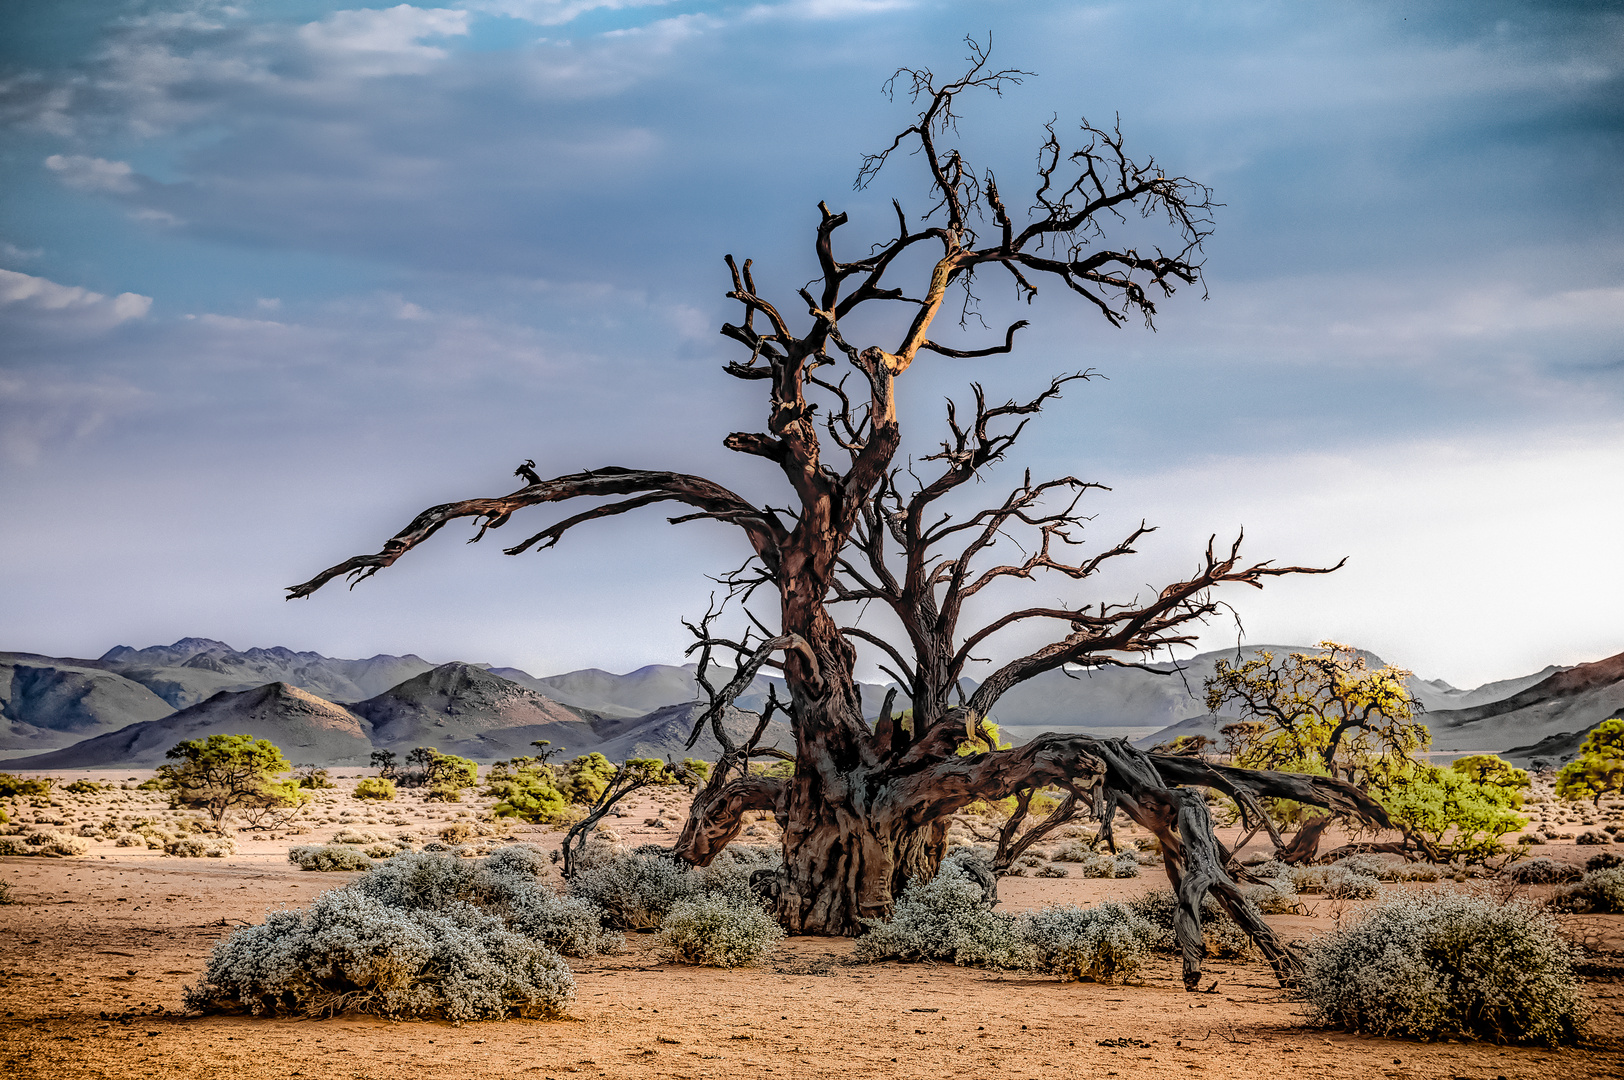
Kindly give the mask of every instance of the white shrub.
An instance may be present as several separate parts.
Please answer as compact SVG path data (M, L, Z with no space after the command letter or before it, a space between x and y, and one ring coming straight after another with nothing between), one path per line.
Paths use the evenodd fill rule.
M711 894L674 904L661 922L660 941L671 948L677 960L688 963L715 967L730 968L756 963L785 936L777 921L752 900L727 894Z
M1470 1037L1551 1044L1574 1041L1584 1023L1578 981L1573 969L1574 953L1551 916L1520 902L1501 904L1485 898L1454 894L1408 894L1385 900L1352 925L1316 940L1307 953L1304 988L1315 1022L1370 1034L1427 1038Z
M371 870L373 866L372 860L355 848L342 845L304 845L291 847L288 853L288 860L306 870L330 872Z
M332 1015L352 1010L395 1018L437 1018L460 1022L510 1016L557 1017L574 998L574 981L565 962L548 947L507 929L499 919L465 904L452 904L442 912L394 907L348 887L323 893L306 912L275 912L261 925L241 928L214 948L203 983L187 990L187 1006L206 1011L242 1008L254 1014Z
M1208 956L1221 959L1247 958L1253 955L1255 950L1249 937L1209 894L1205 899L1202 909L1202 930ZM1178 905L1177 897L1171 889L1160 889L1136 898L1126 904L1132 911L1151 925L1153 931L1149 946L1159 951L1175 952L1179 951L1174 929L1174 918Z
M27 855L46 857L71 857L83 855L88 851L88 842L82 838L54 830L23 835L20 843L7 839L0 854Z
M226 837L207 839L195 836L175 838L164 843L163 849L166 855L178 857L205 857L222 858L235 852L235 843L233 839Z
M705 890L702 875L661 849L645 849L629 852L616 852L595 858L589 866L577 872L568 883L569 893L592 902L604 911L606 921L621 929L649 929L657 927L675 903L696 897Z
M1243 894L1265 914L1294 914L1303 911L1296 889L1288 878L1284 877L1267 878L1261 883L1243 887Z
M1380 882L1376 877L1350 870L1339 864L1333 864L1326 872L1323 888L1326 895L1338 899L1368 899L1377 896L1381 890Z
M1617 914L1624 913L1624 866L1586 872L1578 883L1558 888L1550 902L1554 909L1578 913Z
M1123 904L1109 903L1088 909L1072 906L1047 908L1023 917L1021 930L1032 950L1032 965L1040 971L1058 974L1064 979L1111 983L1134 977L1145 960L1154 931L1150 924Z
M950 961L959 965L1016 968L1031 966L1032 948L1022 935L1018 919L986 908L984 889L957 863L945 859L936 878L929 883L912 882L895 902L890 920L863 920L867 930L857 941L855 956L866 963L886 959Z

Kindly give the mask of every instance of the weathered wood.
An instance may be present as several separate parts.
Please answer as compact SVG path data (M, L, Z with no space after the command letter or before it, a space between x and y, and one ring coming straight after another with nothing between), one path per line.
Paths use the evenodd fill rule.
M1223 550L1210 542L1195 573L1141 602L1022 607L970 628L960 618L986 588L1047 574L1082 583L1151 530L1143 525L1085 558L1068 555L1087 520L1078 500L1101 485L1069 477L1034 483L1029 475L1002 502L963 518L941 512L942 501L1004 458L1031 417L1087 372L1059 377L1031 401L991 404L975 384L973 415L961 420L951 404L941 452L918 456L902 471L897 382L925 352L969 359L1013 350L1018 323L997 344L962 349L930 340L946 299L960 286L970 298L977 272L1010 273L1019 295L1031 300L1040 282L1061 284L1115 325L1156 316L1155 298L1199 281L1213 203L1207 187L1127 154L1120 131L1080 124L1081 145L1066 150L1052 123L1039 147L1039 173L1029 210L1010 210L994 178L939 141L953 137L960 95L1018 82L1021 72L991 70L985 50L973 44L968 72L943 84L926 70L899 72L923 108L887 149L864 159L859 180L867 184L898 148L907 147L928 172L933 209L914 225L896 205L896 235L842 262L834 240L848 218L821 205L812 249L821 273L786 309L761 294L750 261L725 260L742 321L721 328L749 354L724 368L733 377L764 384L764 429L730 433L723 445L766 463L789 490L788 509L760 505L702 476L613 467L543 479L529 460L517 470L526 485L509 495L442 504L425 510L373 554L356 555L289 589L289 598L306 597L336 578L366 579L460 518L479 523L474 540L526 510L579 499L598 500L505 551L544 550L581 525L669 502L684 508L672 522L713 521L741 529L755 557L723 581L741 606L762 590L776 600L777 626L750 608L739 663L779 668L788 687L787 715L795 736L793 777L769 781L748 772L755 742L730 743L719 720L748 675L717 690L705 716L724 747L723 759L699 791L675 852L703 865L739 834L744 812L770 809L783 828L784 871L775 890L780 920L793 932L855 934L865 918L884 916L907 879L933 875L944 853L946 816L971 802L1054 785L1067 793L1067 815L1100 798L1157 823L1176 879L1182 844L1167 788L1181 782L1247 791L1249 781L1221 770L1176 779L1130 747L1072 735L1045 735L1021 747L957 756L1005 691L1040 674L1077 665L1124 665L1193 639L1192 626L1218 610L1212 589L1323 569L1242 562L1239 539ZM908 727L888 716L869 729L854 676L858 646L878 648L908 693L914 714ZM1034 624L1054 627L1051 643L996 667L968 694L961 681L967 666L1006 629ZM1129 210L1170 225L1162 247L1111 247L1108 229ZM872 600L887 608L904 630L897 640L837 621L830 607L854 614ZM901 312L906 328L873 321L886 344L853 345L841 328L861 308L866 313ZM1002 562L996 546L1016 530L1036 531L1019 559ZM894 281L923 255L929 272L909 290ZM699 625L704 646L725 644L711 630L712 612ZM1343 798L1343 793L1310 791L1305 801Z

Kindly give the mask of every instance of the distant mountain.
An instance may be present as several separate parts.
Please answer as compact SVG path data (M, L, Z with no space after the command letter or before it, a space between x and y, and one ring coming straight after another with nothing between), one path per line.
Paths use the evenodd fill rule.
M1599 721L1590 727L1582 730L1549 735L1533 744L1511 748L1500 755L1520 767L1528 767L1535 759L1544 758L1557 765L1564 764L1576 758L1586 738L1603 721ZM1604 719L1624 719L1624 708Z
M643 717L666 706L697 701L704 696L697 682L697 663L679 666L650 665L621 676L599 669L587 669L541 678L531 678L511 668L491 668L492 672L533 688L564 704L605 717ZM735 701L736 708L758 712L765 706L770 690L776 687L780 700L788 700L787 686L782 678L761 672ZM882 684L861 683L859 687L866 715L876 716L888 687ZM719 668L709 678L718 690L733 677L733 669ZM908 705L904 696L895 707L898 711Z
M160 719L139 723L46 754L6 761L8 768L39 769L154 766L163 763L167 751L180 741L218 734L247 734L274 742L293 763L314 762L325 764L365 762L372 748L365 722L347 710L281 681L241 692L221 692L203 702Z
M538 678L518 669L457 662L436 666L414 655L345 660L282 648L239 650L208 638L186 638L167 646L113 648L98 659L62 659L23 653L0 654L0 754L68 749L63 763L87 755L119 765L125 752L150 756L149 740L179 741L168 723L199 724L211 731L240 713L262 726L254 730L303 760L346 761L363 758L373 747L403 749L425 744L484 761L531 752L530 742L545 738L574 754L597 751L613 757L679 754L699 705L694 665L650 665L620 676L595 668ZM1237 663L1263 652L1315 651L1304 646L1252 646L1202 653L1173 665L1050 672L1010 690L992 711L1006 738L1018 743L1046 730L1148 736L1137 741L1146 746L1181 734L1214 733L1222 721L1206 714L1202 687L1221 657ZM1624 654L1601 662L1545 671L1464 691L1437 680L1411 679L1411 690L1425 706L1438 749L1493 750L1530 745L1548 735L1583 731L1624 706ZM763 673L741 694L727 723L744 735L773 687L786 698L781 678ZM862 684L864 715L876 716L887 687ZM789 730L778 721L767 738L789 747ZM708 733L696 748L702 757L718 753ZM1366 663L1380 667L1383 659L1365 651ZM732 673L718 669L713 682L721 685ZM311 708L330 710L313 722Z
M595 751L616 762L633 757L648 757L677 760L691 756L715 762L723 751L708 727L692 749L684 748L695 721L705 707L696 702L668 706L638 718L600 722L596 727L601 744L582 748L582 752ZM731 708L724 713L723 728L735 742L742 743L752 734L759 720L759 714ZM794 752L794 736L788 725L776 715L758 745L762 748L776 748Z
M1447 750L1497 750L1512 746L1526 746L1551 735L1585 731L1624 708L1624 652L1602 660L1563 669L1500 700L1470 708L1433 712L1427 716L1435 748Z
M1150 664L1143 668L1110 667L1085 670L1047 672L1008 691L992 708L992 718L1009 737L1023 741L1045 731L1153 729L1155 734L1144 737L1154 743L1180 734L1198 733L1184 723L1208 716L1203 683L1214 674L1220 658L1236 665L1268 651L1280 659L1293 652L1317 653L1313 647L1285 645L1251 645L1202 653L1180 661ZM1379 668L1385 663L1377 654L1359 650L1368 666ZM1434 688L1418 689L1414 679L1411 688L1424 700L1441 692Z
M170 645L139 649L119 645L101 656L102 666L145 686L176 708L186 707L223 690L242 690L279 680L332 701L350 701L370 698L434 666L420 657L380 655L360 660L333 659L314 652L298 652L280 647L235 650L225 643L203 638L185 638Z
M0 750L46 750L119 729L127 724L157 719L173 711L170 705L141 685L100 667L96 661L67 660L22 653L0 653L0 715L6 722L0 725Z
M533 753L529 743L542 738L571 748L600 742L589 719L534 690L475 665L452 662L426 671L372 698L349 706L350 711L370 722L370 737L374 747L396 749L431 746L443 751L481 759Z

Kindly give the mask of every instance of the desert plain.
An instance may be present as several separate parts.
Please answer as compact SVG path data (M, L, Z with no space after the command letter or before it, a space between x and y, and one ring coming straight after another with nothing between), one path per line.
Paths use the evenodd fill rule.
M1360 1037L1308 1026L1305 1004L1280 988L1264 963L1209 960L1202 993L1185 993L1175 956L1160 956L1131 984L1107 985L944 965L856 962L848 939L789 938L755 968L722 970L672 963L653 935L631 934L618 955L571 961L579 994L566 1020L452 1024L345 1016L320 1020L188 1014L183 989L198 979L216 942L275 908L300 906L358 874L302 871L286 859L291 845L327 842L342 830L448 845L468 855L511 841L557 848L560 830L490 820L488 798L468 793L459 804L428 803L409 790L390 803L361 802L351 794L362 772L344 770L292 830L236 833L236 851L220 858L183 858L118 843L105 823L153 820L161 827L195 815L169 809L164 794L134 790L150 770L63 773L50 800L13 802L12 827L87 834L88 853L68 858L0 857L0 875L13 900L0 908L0 1074L17 1078L230 1077L504 1077L704 1080L754 1076L802 1078L1301 1077L1506 1079L1624 1077L1624 915L1561 916L1565 931L1581 944L1591 1032L1583 1046L1563 1049ZM1012 876L1000 883L1001 910L1126 898L1166 885L1161 868L1147 865L1136 879ZM608 830L622 843L669 842L687 806L680 790L630 799ZM1536 854L1580 865L1598 849L1572 843L1597 818L1587 808L1544 802L1530 809L1552 837ZM1307 941L1371 904L1308 895L1301 914L1269 916L1286 941ZM1388 884L1383 889L1467 888L1537 899L1551 887L1478 880ZM775 843L777 830L767 819L749 826L746 842ZM113 787L80 796L63 790L77 778Z

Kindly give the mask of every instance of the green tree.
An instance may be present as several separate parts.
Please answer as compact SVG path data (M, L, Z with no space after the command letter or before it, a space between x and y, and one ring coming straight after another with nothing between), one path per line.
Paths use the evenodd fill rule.
M478 779L478 766L474 761L429 747L418 747L409 753L406 759L408 771L400 776L400 781L404 786L429 788L427 798L434 801L459 802L462 791L475 786Z
M312 797L291 779L278 781L277 777L293 768L277 747L269 741L244 734L234 735L219 734L200 739L183 741L165 753L170 762L159 767L157 777L163 789L170 792L173 805L202 810L210 816L217 830L231 811L297 809Z
M1557 775L1556 793L1561 799L1572 800L1590 798L1599 808L1601 798L1607 794L1624 792L1624 718L1614 717L1601 722L1588 734L1581 746L1579 758L1561 768Z
M1523 792L1530 788L1531 782L1527 772L1517 768L1493 754L1480 754L1463 757L1455 760L1450 767L1453 771L1466 775L1472 781L1503 790L1507 793L1510 807L1521 808L1524 799Z
M508 761L500 761L493 764L487 775L486 793L499 799L492 811L494 815L513 817L536 823L554 823L563 818L570 802L559 788L556 770L537 757L520 756Z
M1409 831L1422 837L1439 853L1472 864L1506 853L1500 837L1523 827L1529 819L1515 812L1522 800L1520 789L1452 767L1448 769L1417 763L1402 778L1384 787L1376 795L1396 821ZM1511 772L1522 773L1506 765Z
M617 773L616 767L602 753L594 752L574 758L565 766L561 789L568 802L590 806L595 803L612 781Z
M374 750L370 757L370 767L378 770L378 776L384 779L393 780L397 778L397 756L395 752L387 750Z

